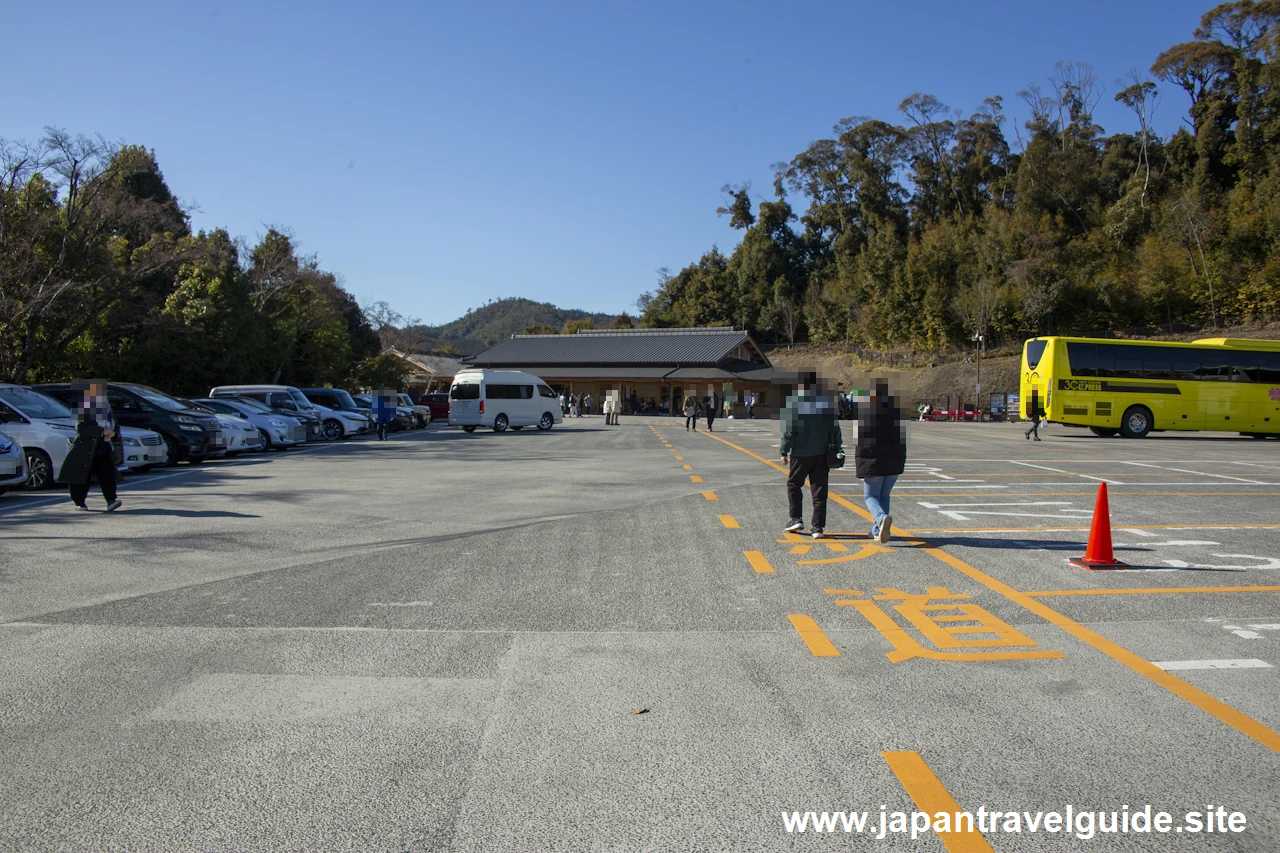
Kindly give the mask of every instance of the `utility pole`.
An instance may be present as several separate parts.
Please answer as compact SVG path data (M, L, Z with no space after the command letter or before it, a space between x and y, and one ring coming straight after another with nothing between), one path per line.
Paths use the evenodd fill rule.
M981 361L984 337L981 332L975 332L973 339L976 344L977 355L976 362L977 368L976 391L975 393L978 410L978 418L981 422L983 409L981 394Z

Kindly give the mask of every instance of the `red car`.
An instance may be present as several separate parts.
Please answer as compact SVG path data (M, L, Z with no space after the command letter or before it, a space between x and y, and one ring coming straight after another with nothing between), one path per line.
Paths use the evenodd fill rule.
M450 405L448 392L421 394L417 405L429 407L433 422L447 423Z

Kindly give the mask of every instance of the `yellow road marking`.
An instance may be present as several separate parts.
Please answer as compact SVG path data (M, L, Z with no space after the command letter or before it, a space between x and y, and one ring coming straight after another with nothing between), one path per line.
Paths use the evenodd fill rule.
M756 551L744 551L744 555L754 570L759 574L776 574L774 569L762 552Z
M1222 586L1216 587L1182 588L1132 588L1093 590L1056 590L1027 592L1026 595L1032 597L1050 597L1103 595L1192 593L1280 592L1280 586Z
M881 754L917 807L918 811L933 815L940 811L954 815L963 810L916 751L886 751ZM972 831L936 833L949 853L995 853L982 834L973 827Z
M705 499L709 501L718 501L718 496L712 491L704 491L702 493Z
M1169 691L1272 750L1280 753L1280 734L1234 708L1167 672L1105 637L974 567L937 547L925 545L922 550L977 582L1025 608ZM781 471L786 471L781 466L715 435L707 436L739 450ZM1211 525L1157 525L1140 527L1137 529L1213 529ZM869 520L870 513L833 494L831 499ZM1275 528L1280 524L1251 524L1232 526ZM892 530L900 535L906 535L896 527Z
M795 629L815 657L839 657L840 653L831 642L827 636L812 618L806 615L798 614L792 614L787 617Z
M681 467L685 470L691 470L692 466L689 464L685 464Z
M690 479L694 483L699 483L703 482L701 477L696 475L691 475Z
M674 458L678 461L684 461L684 457L678 455Z
M723 525L728 529L740 529L740 525L732 515L722 514L718 516Z

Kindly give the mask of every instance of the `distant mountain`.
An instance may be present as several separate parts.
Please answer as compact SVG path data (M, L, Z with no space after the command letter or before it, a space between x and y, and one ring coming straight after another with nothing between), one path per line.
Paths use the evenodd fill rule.
M548 303L538 303L527 299L514 297L495 301L470 311L462 317L445 325L420 327L421 334L452 347L464 355L476 355L514 334L521 334L528 326L546 326L559 330L569 321L589 319L597 327L609 327L615 319L615 315L560 308Z

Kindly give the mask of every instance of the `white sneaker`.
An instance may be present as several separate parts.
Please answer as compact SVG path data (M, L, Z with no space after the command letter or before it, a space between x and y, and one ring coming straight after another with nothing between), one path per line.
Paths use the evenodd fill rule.
M122 506L122 501L118 499L108 504L106 511L109 512L113 512L118 509Z
M785 532L790 533L798 531L803 529L803 521L798 519L792 519L790 523L784 528Z
M816 539L821 539L824 535L824 529L816 527L812 529L811 538Z
M886 543L890 540L890 533L892 522L892 516L886 515L882 520L879 530L878 537L879 542Z

